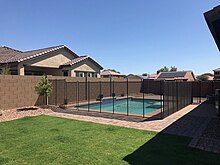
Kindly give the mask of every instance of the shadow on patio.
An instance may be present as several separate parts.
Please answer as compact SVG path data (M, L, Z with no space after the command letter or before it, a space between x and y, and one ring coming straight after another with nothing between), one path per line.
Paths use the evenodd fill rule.
M208 124L212 117L215 117L216 115L213 105L204 102L196 108L166 128L149 141L130 154L122 159L132 165L147 164L185 164L183 165L190 164L219 164L220 160L220 155L212 153L190 148L188 146L191 141L193 137L201 136Z

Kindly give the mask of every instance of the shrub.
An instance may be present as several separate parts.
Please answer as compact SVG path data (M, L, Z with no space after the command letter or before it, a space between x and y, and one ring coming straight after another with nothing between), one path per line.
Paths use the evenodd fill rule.
M205 75L201 75L196 77L198 81L207 81L208 79L209 78Z
M9 75L10 73L10 68L8 64L4 65L1 67L1 75Z

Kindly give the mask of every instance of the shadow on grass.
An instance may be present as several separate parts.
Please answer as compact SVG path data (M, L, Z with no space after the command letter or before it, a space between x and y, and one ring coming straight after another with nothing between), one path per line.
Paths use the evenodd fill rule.
M123 160L127 162L131 165L143 165L147 164L151 165L160 164L179 164L177 165L184 164L182 165L190 164L188 165L195 164L219 164L220 160L220 156L217 154L215 154L207 152L194 149L187 147L187 146L191 140L191 138L180 136L171 135L163 133L159 133L159 134L140 147L132 153L123 158Z
M192 111L181 118L172 124L164 130L156 135L156 136L147 142L136 150L130 154L124 157L123 160L127 162L132 165L139 165L147 164L151 165L158 164L184 164L182 165L190 164L188 165L195 164L219 164L220 160L220 155L216 154L187 147L193 137L198 135L198 131L202 124L204 125L204 119L209 117L213 115L213 111L209 116L208 114L210 110L210 105L204 103L199 106ZM178 134L176 135L170 135L172 134ZM183 136L176 136L181 135Z

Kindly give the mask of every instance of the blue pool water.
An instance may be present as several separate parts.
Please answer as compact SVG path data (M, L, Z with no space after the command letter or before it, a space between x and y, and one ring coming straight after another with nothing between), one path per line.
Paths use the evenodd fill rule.
M133 114L142 115L143 113L143 106L144 108L144 114L146 114L154 111L161 108L161 102L160 100L156 100L144 99L144 104L142 99L135 99L129 98L127 103L127 99L122 99L114 100L114 107L113 104L113 99L103 100L101 103L101 109L102 111L106 111L113 112L113 108L115 113L127 113L127 106L129 114ZM95 103L93 104L82 105L78 107L80 108L84 108L97 111L100 111L100 103ZM128 103L128 107L127 105Z

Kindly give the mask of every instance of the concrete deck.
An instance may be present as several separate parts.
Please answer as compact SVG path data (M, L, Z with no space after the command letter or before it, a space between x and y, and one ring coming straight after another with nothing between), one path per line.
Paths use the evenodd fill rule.
M134 128L144 130L154 131L159 132L163 130L176 121L185 115L190 112L198 106L200 104L193 104L195 105L190 105L171 115L164 119L160 120L144 121L136 122L126 121L122 120L105 118L101 117L89 116L79 115L68 113L56 112L48 113L47 115L53 116L60 117L68 118L78 120L93 122L104 124L114 125L126 127L130 128Z

